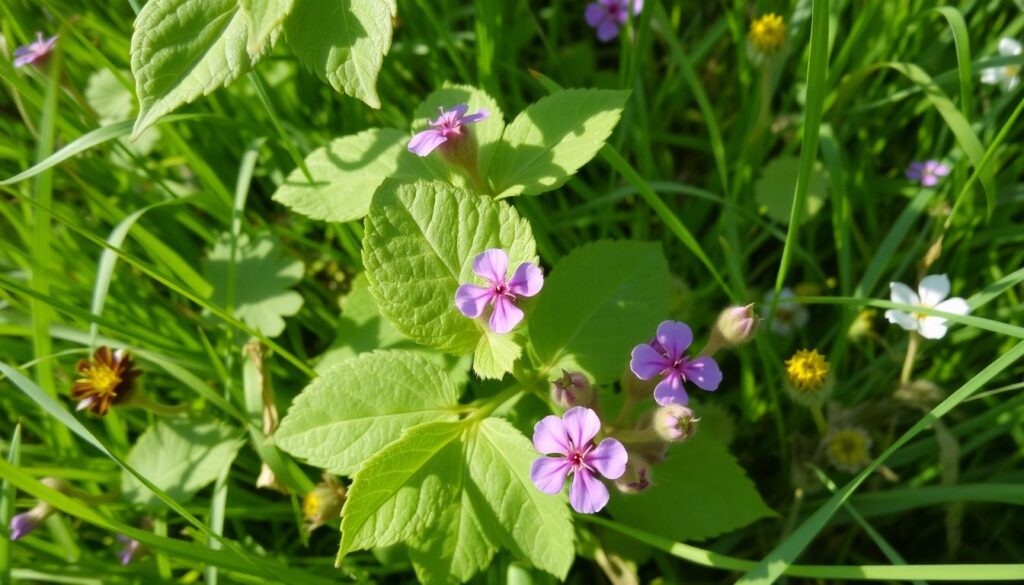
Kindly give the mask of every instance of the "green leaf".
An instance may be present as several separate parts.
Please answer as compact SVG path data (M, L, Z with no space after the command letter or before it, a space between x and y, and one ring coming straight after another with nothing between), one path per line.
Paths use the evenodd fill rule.
M250 17L242 11L237 0L149 0L139 13L135 22L131 45L131 66L140 103L140 111L132 136L137 137L161 117L180 106L229 84L247 72L263 57L265 53L253 54L248 53ZM262 23L258 23L257 30L264 28ZM271 47L265 43L264 52Z
M621 523L632 526L675 540L702 540L745 526L758 519L774 515L761 498L751 481L723 444L698 432L696 436L686 442L672 446L667 459L652 469L652 486L639 494L621 495L614 492L608 507L612 516Z
M457 420L452 408L458 401L458 390L443 370L424 357L415 353L395 350L365 354L334 367L312 381L295 400L274 436L278 446L293 455L304 458L310 463L340 475L352 475L360 465L400 436L403 430L428 422Z
M239 0L239 4L247 20L248 41L247 50L251 56L257 56L269 51L274 45L282 29L282 25L286 18L293 8L294 0Z
M437 519L452 503L461 488L463 461L461 437L467 428L463 422L433 422L414 427L367 462L354 477L342 512L341 543L337 559L339 565L348 552L401 542L436 524Z
M420 582L428 585L455 582L465 582L487 567L498 548L487 538L480 516L465 490L441 515L432 529L421 532L409 542L409 556Z
M127 456L128 464L179 503L185 503L199 490L214 481L224 468L230 465L242 443L236 430L231 427L213 419L201 420L186 417L162 418L140 436ZM132 475L126 472L122 474L121 484L125 499L130 503L153 507L163 506L162 502Z
M522 348L512 335L498 335L488 330L481 336L473 357L473 366L474 372L484 379L499 379L512 370L514 363L522 355Z
M548 277L531 316L530 336L542 368L552 376L557 375L562 368L582 371L598 383L611 382L621 375L636 344L652 338L659 323L666 318L669 310L671 280L666 261L658 245L627 241L601 241L580 247L559 262Z
M557 188L568 180L581 167L592 159L605 142L618 122L629 95L628 91L586 89L569 89L554 93L529 106L505 128L502 140L496 149L489 177L499 198L523 194L534 195Z
M475 140L478 150L478 169L481 177L487 179L497 145L501 139L505 126L504 116L496 101L484 91L471 86L446 83L443 87L430 94L415 110L412 128L413 133L428 129L430 121L438 118L440 108L449 109L463 103L468 104L468 113L474 113L486 109L490 115L485 119L467 126L468 136ZM456 180L440 156L434 155L422 159L433 171L437 177L447 177L452 180Z
M380 101L376 91L376 81L392 39L392 6L379 0L295 0L294 10L284 23L287 40L300 63L338 91L359 99L371 107L380 108Z
M575 556L573 528L563 496L552 496L540 492L532 482L529 475L531 464L538 456L528 439L505 420L497 418L487 418L480 425L468 449L470 482L465 486L475 507L488 515L484 517L483 528L492 539L507 548L518 558L561 579L565 578Z
M246 323L271 338L278 335L286 328L283 317L297 314L303 303L303 299L296 291L287 290L299 282L304 272L304 266L301 261L289 258L282 252L280 244L271 235L263 235L252 242L247 235L243 234L238 237L234 271L234 315ZM224 234L219 238L209 256L203 263L204 274L214 288L213 303L226 307L231 273L231 252L230 235Z
M767 163L762 170L762 174L755 184L755 195L757 203L765 213L774 220L784 224L789 224L800 163L799 158L790 156L781 156ZM818 213L824 205L827 195L827 178L821 164L816 162L809 179L805 209L802 215L802 222L806 222Z
M372 293L378 300L381 313L409 338L421 344L458 355L466 354L476 348L486 326L482 320L468 319L457 310L454 301L456 289L463 283L479 281L472 271L473 258L488 248L503 248L510 256L510 269L523 262L536 261L535 244L529 224L505 203L474 195L442 183L421 181L414 184L398 185L386 183L377 191L366 219L363 258Z
M133 114L134 102L131 92L123 86L115 75L109 69L101 69L90 75L85 92L85 97L87 102L99 116L99 125L106 125L126 119Z
M431 171L415 156L407 151L408 134L400 130L385 128L368 130L355 135L335 139L328 145L313 152L304 160L315 182L311 184L300 169L295 169L273 195L273 199L306 216L320 220L344 222L360 219L366 215L374 192L386 178L408 181L432 177Z

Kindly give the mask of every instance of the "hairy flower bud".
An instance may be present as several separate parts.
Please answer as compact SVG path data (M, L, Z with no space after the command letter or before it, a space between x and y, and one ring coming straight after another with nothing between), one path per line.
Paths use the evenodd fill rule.
M307 522L307 529L311 532L326 523L339 518L346 498L346 489L334 476L324 473L322 481L315 486L313 490L306 494L303 501L303 514Z
M563 370L563 376L552 383L551 394L553 402L566 409L578 406L593 408L596 402L596 394L588 379L582 373Z
M650 466L643 457L630 453L625 472L622 476L615 481L615 486L621 493L628 494L634 494L645 490L651 485L650 478L651 473Z
M9 523L10 540L17 540L27 535L33 531L44 521L56 511L49 503L40 500L33 508L26 512L13 516ZM62 492L66 490L67 484L57 478L42 478L41 483L50 488Z
M658 436L669 442L681 442L689 439L696 433L699 419L695 417L693 411L687 407L676 403L672 403L661 407L655 412L653 419L653 427Z
M735 347L750 341L753 337L757 329L758 319L754 311L753 303L743 306L732 306L722 311L718 316L712 336L718 339L722 347Z

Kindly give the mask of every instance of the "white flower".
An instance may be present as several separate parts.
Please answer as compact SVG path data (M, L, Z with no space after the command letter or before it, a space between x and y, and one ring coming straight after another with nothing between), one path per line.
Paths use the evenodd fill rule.
M801 304L795 301L787 300L796 296L791 288L786 287L780 290L779 299L776 308L775 318L771 323L771 330L777 334L787 336L793 333L795 329L801 328L807 323L809 316L807 309ZM767 318L774 295L773 290L765 293L762 307L765 311L761 316Z
M971 310L963 298L957 297L946 299L950 291L950 281L945 274L927 276L923 278L916 293L907 285L897 282L890 283L892 302L919 307L927 308L958 315L967 315ZM887 310L885 316L888 321L896 324L906 330L919 332L921 336L930 339L941 339L947 332L947 320L941 317L928 315L921 313L910 313L894 310Z
M1014 63L997 67L989 68L982 70L981 77L982 83L992 85L1001 84L1006 92L1015 88L1020 82L1020 63ZM1022 46L1020 42L1014 39L1008 38L1004 38L999 41L998 47L998 51L1001 56L1020 56L1022 53Z

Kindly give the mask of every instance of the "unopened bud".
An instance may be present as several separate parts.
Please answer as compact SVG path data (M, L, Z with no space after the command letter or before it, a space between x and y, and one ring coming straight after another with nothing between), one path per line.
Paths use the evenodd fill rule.
M340 518L341 511L346 497L346 489L334 476L324 473L322 481L315 486L313 490L306 494L303 501L303 514L307 523L307 529L311 532L326 523Z
M687 407L676 403L672 403L658 408L653 419L653 427L658 436L669 442L681 442L689 439L696 433L699 419L695 417L693 411Z
M722 311L719 315L712 333L712 340L705 352L709 354L718 349L736 347L750 341L756 332L758 320L753 303L743 306L732 306Z
M588 379L580 372L570 372L563 370L563 376L552 383L551 395L554 402L560 406L567 409L577 406L592 408L596 401L596 394Z
M615 481L615 485L620 492L626 494L634 494L645 490L651 485L650 478L650 467L643 457L638 456L634 453L630 453L625 472Z
M288 496L290 492L286 486L282 484L268 464L264 462L261 467L261 471L257 479L255 484L258 489L267 489L275 491Z

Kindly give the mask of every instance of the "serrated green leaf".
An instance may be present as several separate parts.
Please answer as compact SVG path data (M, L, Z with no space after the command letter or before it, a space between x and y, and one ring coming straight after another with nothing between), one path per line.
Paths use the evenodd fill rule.
M431 172L420 159L407 151L408 134L399 130L384 128L368 130L355 135L335 139L328 145L312 152L304 161L315 181L310 183L301 169L295 169L273 195L273 199L306 216L320 220L344 222L360 219L366 215L374 192L384 180L390 178L401 181L411 181L421 178L433 178Z
M448 110L457 105L464 103L468 105L468 113L475 113L485 109L490 113L486 119L465 126L469 137L476 142L478 149L478 169L481 177L487 179L496 148L505 128L504 116L496 101L484 91L471 86L446 83L442 88L433 92L416 108L412 128L413 134L429 127L429 122L438 118L440 108ZM458 175L453 175L440 156L427 156L422 159L433 171L435 176L456 179Z
M483 379L499 379L512 370L513 365L522 353L522 347L512 335L499 335L486 330L481 337L473 356L473 371Z
M247 20L247 29L248 33L247 48L249 55L255 57L263 54L273 47L282 29L283 22L293 8L294 0L239 0L239 4Z
M249 18L241 9L237 0L149 0L139 13L135 22L131 45L131 68L135 78L140 110L132 135L137 137L161 117L180 106L229 84L250 70L265 54L251 55L248 51Z
M463 491L453 504L443 512L433 528L422 532L409 542L409 556L420 582L428 585L466 582L488 565L498 549L487 537L482 525L482 521L467 492Z
M601 241L580 247L559 262L546 279L531 316L530 337L543 369L554 377L564 368L583 372L599 383L609 382L618 378L628 363L630 352L636 344L652 338L658 323L666 318L669 310L671 280L665 258L656 244L625 241Z
M502 139L496 148L488 177L499 197L519 195L534 195L557 188L568 180L581 167L592 159L605 142L618 122L629 95L628 91L585 89L570 89L556 92L529 106L505 128Z
M198 420L186 417L162 418L138 438L127 457L128 464L179 503L186 503L196 492L214 481L233 460L242 443L236 430L216 420ZM163 505L157 497L131 474L123 472L121 486L125 499L130 503L151 507L159 507Z
M769 162L762 170L762 174L755 184L755 197L759 206L774 220L784 224L789 224L800 162L798 157L782 156ZM824 205L827 194L827 177L821 165L817 163L811 172L807 192L806 205L802 218L804 223L817 214Z
M296 314L303 304L303 299L298 293L289 289L300 281L305 268L301 261L287 257L274 237L265 234L252 242L247 235L243 234L238 237L234 277L234 314L250 326L259 330L269 337L274 337L283 332L285 326L284 317ZM209 256L203 263L204 273L214 289L212 302L225 307L229 286L231 250L230 236L225 234L219 238Z
M371 107L379 109L380 103L376 90L376 83L384 58L391 44L393 6L379 0L295 0L294 8L285 23L287 41L301 63L307 68L338 91L359 99Z
M413 352L394 350L365 354L334 367L312 381L294 401L274 437L280 448L315 465L340 475L351 475L367 460L400 436L403 430L428 422L457 420L452 408L458 401L458 389L445 373L428 359Z
M563 496L552 496L540 492L532 482L529 475L531 464L538 455L527 438L506 421L498 418L488 418L480 423L467 450L469 461L469 479L466 483L466 489L475 508L482 514L487 513L482 524L489 537L507 548L518 558L561 579L565 578L575 556L573 528Z
M339 564L350 551L394 544L409 539L435 523L442 512L448 508L459 493L464 464L462 436L467 426L463 422L433 422L414 427L375 455L355 475L342 512L341 543L337 559Z
M667 459L652 469L651 487L639 494L621 495L614 492L608 508L613 516L622 523L675 540L701 540L743 527L758 519L775 515L764 502L751 481L723 444L709 437L705 437L699 432L689 441L672 446Z
M414 184L397 185L387 182L377 191L366 218L363 257L367 277L382 313L400 331L415 342L460 356L475 350L486 325L480 320L468 319L457 310L454 303L456 289L463 283L479 281L472 271L472 258L489 248L502 248L509 254L511 268L525 261L536 262L535 243L529 225L507 204L471 194L443 183L421 181Z

